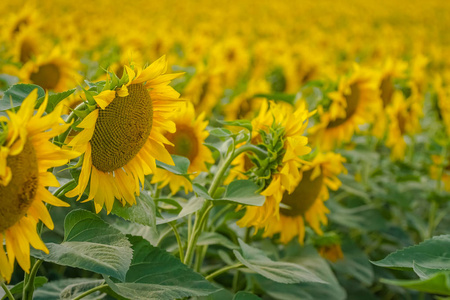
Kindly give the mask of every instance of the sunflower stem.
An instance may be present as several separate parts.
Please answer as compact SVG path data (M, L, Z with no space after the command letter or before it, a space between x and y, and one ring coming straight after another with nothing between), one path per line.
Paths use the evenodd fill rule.
M8 288L3 281L0 281L1 286L5 292L6 296L11 300L15 300L14 296L12 294Z
M183 263L184 259L184 254L183 247L180 236L175 224L172 224L175 222L169 222L168 224L170 225L173 231L176 238L179 250L180 259Z
M73 299L74 300L79 300L97 291L99 291L109 286L106 284L102 284L102 285L95 287L85 292Z
M216 271L205 277L206 280L210 280L217 276L222 274L230 270L242 267L244 265L241 263L240 263L233 265L224 267Z
M436 200L432 199L431 207L429 212L428 225L428 230L426 238L431 238L433 235L434 230L437 226L438 225L435 219L436 218L436 214L438 210L438 204ZM441 192L442 188L442 179L444 170L444 166L447 154L447 145L445 145L442 150L441 156L442 158L442 163L440 166L439 173L436 184L436 188L437 192Z
M24 282L23 295L22 299L27 300L32 300L35 287L34 285L34 281L38 271L40 267L43 262L42 260L37 260L34 264L26 281L25 279Z
M232 162L237 156L245 152L252 152L261 157L266 157L268 152L254 145L250 144L247 144L233 150L223 162L219 164L218 172L216 173L208 190L208 194L212 197L214 195L221 183L224 178L225 173ZM192 235L189 239L185 257L184 262L187 266L191 265L196 243L200 234L204 229L205 222L208 220L209 212L212 209L213 205L212 201L206 200L202 208L196 213L196 217L194 223Z

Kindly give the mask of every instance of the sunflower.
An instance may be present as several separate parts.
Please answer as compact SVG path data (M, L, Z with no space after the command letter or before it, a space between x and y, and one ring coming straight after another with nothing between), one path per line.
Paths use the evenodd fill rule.
M48 250L36 232L36 224L41 221L52 230L54 226L52 220L43 202L56 206L70 206L52 195L45 187L49 186L58 187L59 183L55 177L48 169L66 164L71 159L77 157L78 153L68 150L64 150L53 144L49 140L67 130L69 126L64 123L60 116L63 108L63 103L59 104L51 114L43 115L48 102L47 96L35 115L33 115L37 97L37 88L26 97L17 113L7 111L8 117L0 117L0 125L5 131L0 131L0 201L2 205L0 209L0 234L2 242L0 249L0 275L9 283L16 258L23 271L29 272L30 266L30 246L48 253Z
M57 92L62 92L73 86L77 81L80 75L77 73L78 63L70 57L69 53L62 54L60 48L54 48L50 54L51 55L40 55L36 57L36 60L29 60L22 68L19 73L19 78L21 78L23 82L35 84L40 86L46 90L49 90Z
M378 89L379 89L382 106L378 111L376 115L376 122L374 122L372 132L376 137L380 139L384 138L386 133L388 122L386 114L386 108L392 103L396 89L395 90L394 81L396 80L405 78L407 66L406 62L401 61L392 59L388 59L385 63L378 75Z
M328 189L336 190L340 187L341 183L336 175L347 172L342 163L346 160L339 154L329 152L324 154L320 153L316 156L310 164L304 164L300 169L300 179L292 192L284 192L279 209L279 216L274 215L266 222L264 236L271 237L275 234L279 233L281 242L285 244L289 243L296 235L301 244L303 244L305 233L305 220L317 234L322 235L321 224L327 225L327 221L326 214L330 212L323 202L329 199Z
M375 76L371 73L355 67L355 72L348 78L342 79L339 84L338 90L329 94L329 97L332 101L328 111L324 112L320 106L319 110L320 118L320 123L312 128L310 132L313 136L314 143L318 145L322 150L328 151L345 142L349 142L353 136L354 132L359 130L358 126L366 123L371 122L373 114L378 108L379 102Z
M408 135L414 134L419 132L421 128L419 120L422 115L422 111L419 101L414 101L414 97L412 97L405 99L401 91L395 91L391 105L386 110L389 125L388 126L388 136L386 142L387 147L391 148L391 160L400 160L404 158L407 145L405 138Z
M344 258L344 255L340 244L329 244L331 245L327 245L321 246L318 250L319 254L324 258L334 263Z
M266 199L263 207L248 206L243 218L236 223L240 226L245 227L255 226L257 228L263 227L268 219L272 217L278 217L278 207L286 190L290 193L294 190L295 184L301 176L298 169L300 165L305 162L299 157L309 153L312 149L307 146L308 138L303 134L307 126L307 120L310 115L306 109L304 104L299 106L293 111L292 107L272 102L270 104L266 101L262 105L261 109L258 115L252 122L253 130L252 137L252 143L257 144L265 142L262 136L268 136L279 135L278 142L271 140L270 142L282 143L281 151L279 154L279 162L275 170L271 170L272 174L271 180L266 185L261 193Z
M93 97L96 103L95 109L87 115L77 127L83 129L68 145L84 154L78 185L66 195L81 198L89 182L91 184L87 201L94 200L95 209L98 214L105 204L108 213L112 210L115 197L123 204L135 205L135 195L140 195L140 184L144 186L144 176L156 171L156 159L167 164L173 165L173 160L164 144L172 144L162 135L162 131L174 133L176 129L174 122L169 120L175 110L179 105L179 93L169 86L172 79L179 77L184 73L165 74L167 67L165 55L146 68L124 66L127 74L121 79L127 79L127 83L118 85L112 89L106 88L98 95Z
M39 35L38 31L31 27L27 27L17 34L14 43L13 55L15 61L20 62L24 64L39 54L40 44L42 43L42 39Z
M164 135L171 144L166 147L170 154L187 157L190 162L188 170L191 179L195 178L200 172L207 171L206 163L214 164L214 160L210 149L203 144L205 140L210 134L205 129L209 122L204 120L206 114L202 113L195 119L195 111L192 103L189 102L175 113L171 119L175 122L177 131L173 133L168 132ZM183 186L185 193L192 191L192 186L189 180L182 176L176 175L164 169L157 169L152 179L152 183L159 183L159 189L169 184L173 195Z
M23 5L19 12L10 14L9 18L5 24L7 24L6 28L4 29L9 39L13 40L18 33L27 28L31 26L36 28L41 26L41 21L42 19L38 12L38 10L34 4L28 3L27 5Z
M434 83L434 88L436 93L437 103L437 107L439 112L439 116L445 127L448 136L450 136L450 88L448 87L444 87L442 82L442 78L438 76L435 80Z

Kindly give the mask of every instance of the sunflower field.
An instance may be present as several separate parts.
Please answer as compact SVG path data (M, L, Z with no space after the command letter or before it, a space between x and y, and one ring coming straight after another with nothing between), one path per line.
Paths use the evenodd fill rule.
M124 1L0 0L0 261L0 300L187 299L250 300L261 299L450 300L450 0L382 0L214 1L208 0Z

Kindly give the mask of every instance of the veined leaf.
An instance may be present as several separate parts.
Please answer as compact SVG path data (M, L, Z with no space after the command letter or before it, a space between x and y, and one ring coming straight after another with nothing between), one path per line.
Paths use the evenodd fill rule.
M253 182L249 180L237 180L232 182L228 186L222 199L216 199L213 201L224 201L242 204L249 205L258 206L262 206L266 198L258 193L259 187Z

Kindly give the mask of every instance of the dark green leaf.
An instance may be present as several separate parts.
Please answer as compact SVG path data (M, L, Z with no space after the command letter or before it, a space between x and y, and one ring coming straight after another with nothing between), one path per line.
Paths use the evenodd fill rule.
M224 201L242 204L249 205L258 206L262 206L266 198L258 193L259 187L253 182L249 180L237 180L232 182L228 186L222 199L218 199L213 201Z
M437 274L425 280L395 280L381 279L381 282L392 285L400 286L406 288L428 293L450 296L450 272L442 272Z
M77 288L86 287L86 285L90 285L93 287L99 285L105 281L103 280L95 280L84 278L72 278L68 279L65 279L54 281L49 282L40 288L35 291L33 296L33 300L58 300L63 299L65 300L72 299L77 296L74 294L70 294L74 297L70 297L68 293L70 291L74 292ZM100 292L96 292L82 299L88 300L102 299ZM65 295L69 296L67 297L63 298L63 290Z
M194 191L197 195L198 196L208 200L212 200L212 198L208 193L207 189L203 186L197 183L194 183L193 185L193 189Z
M162 218L158 218L156 222L158 224L156 225L164 224L177 220L193 213L201 209L205 200L205 199L197 197L193 197L195 198L190 199L184 206L180 213L176 216L174 217Z
M253 271L271 280L281 283L289 284L303 282L314 282L325 283L324 281L306 268L302 266L293 263L277 261L274 261L267 257L263 251L252 247L246 244L241 240L239 238L239 243L242 250L242 254L234 249L234 254L239 261Z
M47 283L48 279L46 277L38 276L34 278L34 287L37 288L42 286ZM10 287L10 291L13 295L14 294L22 293L23 289L23 285L24 285L23 281L22 281L18 283L11 288ZM8 298L6 295L1 298L3 300L8 299Z
M241 292L236 293L236 294L233 298L233 300L256 300L261 299L261 298L251 293L247 292L239 291Z
M357 245L350 241L347 241L343 244L342 249L344 254L344 258L332 264L332 267L339 273L351 276L368 286L372 284L374 277L373 269L366 254L361 250L359 249Z
M417 245L402 249L390 254L385 258L379 261L371 262L377 266L398 269L405 269L412 270L414 262L424 268L446 270L450 270L450 250L450 235L442 235L440 236L436 236Z
M92 280L86 279L86 281L84 282L73 283L69 284L61 291L60 296L60 300L70 300L74 299L90 289L103 285L106 282L103 280ZM107 295L99 291L82 298L85 299L102 299ZM105 287L106 289L106 284Z
M45 111L48 113L52 112L59 102L60 102L68 97L76 91L75 87L74 89L69 90L59 93L53 94L48 96L48 103ZM36 107L40 106L43 103L45 96L43 97L38 98L37 102Z
M0 111L3 111L20 106L25 98L35 89L38 89L38 98L45 96L45 91L40 86L32 84L16 84L11 87L5 92L3 97L0 101Z
M50 252L48 255L41 251L36 250L32 250L32 255L45 261L67 266L83 269L97 273L109 275L120 279L124 279L132 258L132 252L130 244L125 236L117 229L104 222L100 217L90 212L83 210L74 210L66 216L65 223L64 242L57 244L50 243L46 244Z
M115 282L108 278L105 278L112 290L123 297L136 300L159 299L172 299L196 296L205 296L219 290L207 281L199 274L194 272L176 258L165 251L151 245L143 238L130 236L129 239L133 246L132 247L134 251L133 258L130 268L126 276L125 282Z
M197 245L201 246L204 245L221 245L229 249L239 249L239 246L233 243L233 242L223 235L219 233L215 232L202 232L199 237L198 242L197 240Z

